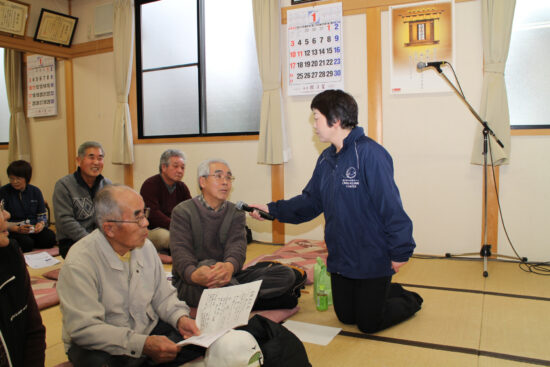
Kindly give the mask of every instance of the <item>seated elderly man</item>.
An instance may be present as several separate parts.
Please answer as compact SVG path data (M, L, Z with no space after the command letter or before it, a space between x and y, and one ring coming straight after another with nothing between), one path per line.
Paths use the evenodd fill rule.
M93 141L86 141L79 146L77 160L78 166L77 171L63 177L56 182L53 194L53 205L55 218L56 236L59 246L60 255L64 258L72 245L95 229L93 200L97 192L104 186L111 184L110 180L101 175L104 165L105 153L100 143Z
M173 211L170 229L170 247L173 260L173 283L178 290L178 296L193 308L197 306L204 289L246 283L261 279L262 283L254 309L292 308L296 306L301 287L305 281L305 277L291 268L280 264L265 263L242 270L246 254L245 214L236 208L235 204L227 200L231 190L234 178L227 162L221 159L211 159L201 163L198 168L198 178L201 194L176 206Z
M189 318L189 307L177 298L176 291L170 284L154 247L147 238L148 212L140 195L129 187L117 185L107 186L97 193L94 200L97 229L73 245L61 270L57 287L63 319L62 337L70 361L77 366L146 366L154 363L164 366L177 366L204 354L204 349L196 346L179 347L176 343L184 338L200 334L195 321Z
M169 230L171 219L171 214L174 207L181 202L192 198L187 185L182 181L185 169L186 159L184 153L176 149L167 149L161 156L159 166L159 174L152 176L143 182L140 192L146 204L150 209L149 224L149 238L158 250L169 250Z

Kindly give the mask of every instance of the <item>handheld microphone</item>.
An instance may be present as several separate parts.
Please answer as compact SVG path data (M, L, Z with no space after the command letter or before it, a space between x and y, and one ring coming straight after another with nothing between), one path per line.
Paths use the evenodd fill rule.
M437 69L446 64L448 63L446 61L442 61L424 62L420 61L422 62L418 62L417 67L418 71L422 71L426 68L430 67L434 67Z
M247 204L239 200L236 204L236 208L240 210L243 210L249 212L253 212L254 210L258 211L259 214L262 218L273 221L276 218L270 214L266 212L259 209L248 206Z

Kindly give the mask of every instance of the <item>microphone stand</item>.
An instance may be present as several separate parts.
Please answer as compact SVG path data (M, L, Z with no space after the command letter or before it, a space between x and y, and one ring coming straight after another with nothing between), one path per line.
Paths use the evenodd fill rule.
M483 162L484 178L484 197L483 230L484 234L483 239L483 244L479 254L483 259L483 276L488 278L487 264L488 258L492 256L491 250L491 246L488 242L487 225L487 194L488 190L487 175L487 169L488 165L487 158L489 139L488 140L490 134L503 149L505 147L488 125L486 121L484 121L468 102L465 97L455 86L442 71L440 65L433 65L439 75L443 77L446 82L450 85L453 90L466 105L470 111L483 127L483 151L482 153L484 158ZM476 255L478 253L474 252L472 253L454 254L446 253L446 257L451 258L451 257ZM494 254L495 257L502 257L517 260L516 257ZM523 261L528 261L525 257Z

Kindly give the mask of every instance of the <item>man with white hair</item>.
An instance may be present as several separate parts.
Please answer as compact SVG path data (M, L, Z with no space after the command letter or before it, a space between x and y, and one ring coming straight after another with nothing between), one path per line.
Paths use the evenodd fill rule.
M149 225L149 238L158 250L169 251L169 231L171 219L171 214L174 207L180 203L191 198L190 192L186 184L182 181L186 163L186 157L184 153L176 149L167 149L161 156L159 166L159 173L147 179L142 185L140 192L145 202L146 206L150 208Z
M147 239L148 211L141 196L129 187L118 185L111 185L98 192L94 201L96 215L97 229L74 245L68 255L62 268L57 286L63 318L63 341L70 361L77 366L136 366L149 365L154 362L164 366L180 365L204 354L204 348L193 346L180 347L176 343L184 338L200 334L195 321L189 318L189 307L178 299L174 287L167 281L164 269L151 242Z
M243 270L247 247L244 212L237 210L235 204L227 200L231 190L234 177L227 162L222 159L210 159L201 163L198 168L198 178L201 194L191 200L179 204L173 210L170 231L170 245L173 262L173 283L178 290L178 297L192 307L196 307L204 289L246 283L261 279L262 283L254 309L292 308L296 306L301 287L305 281L305 277L291 268L280 264L265 263Z

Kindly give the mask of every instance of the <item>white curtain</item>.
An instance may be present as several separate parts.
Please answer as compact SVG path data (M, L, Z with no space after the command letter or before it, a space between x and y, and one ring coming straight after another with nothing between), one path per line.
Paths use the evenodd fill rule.
M279 0L252 0L253 8L254 24L258 61L263 90L261 110L260 132L258 150L258 163L267 164L281 164L288 161L290 154L285 133L284 122L282 116L281 75L279 35L280 29L280 11Z
M21 64L21 52L16 51L9 49L4 49L4 68L7 96L10 113L9 140L8 161L23 160L30 162L31 157L30 150L30 142L23 105Z
M113 41L115 72L115 82L117 98L115 114L113 137L113 164L132 164L134 161L133 150L133 138L131 121L128 100L128 96L130 87L134 41L134 0L114 0L114 7Z
M516 0L482 0L483 41L484 61L484 73L480 114L503 144L505 149L502 149L491 136L490 141L494 165L508 164L511 150L510 125L506 87L504 77L504 72L509 49L515 4ZM472 164L483 164L483 149L482 128L479 124L475 137L472 159ZM489 155L487 163L491 164Z

